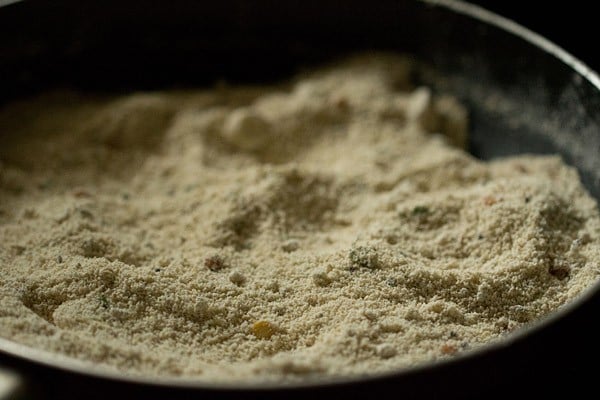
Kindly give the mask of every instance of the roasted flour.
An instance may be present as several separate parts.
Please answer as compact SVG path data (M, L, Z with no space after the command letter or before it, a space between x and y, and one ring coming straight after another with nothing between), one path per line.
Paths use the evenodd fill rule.
M379 373L452 356L494 340L545 315L578 296L597 279L600 271L600 220L597 206L581 185L576 171L554 156L519 156L488 162L479 161L460 149L466 141L467 113L454 99L408 86L409 62L392 56L360 57L297 77L292 83L269 87L217 87L212 90L144 93L105 98L58 92L4 106L0 111L0 337L133 374L191 377L209 381L295 380L318 376Z

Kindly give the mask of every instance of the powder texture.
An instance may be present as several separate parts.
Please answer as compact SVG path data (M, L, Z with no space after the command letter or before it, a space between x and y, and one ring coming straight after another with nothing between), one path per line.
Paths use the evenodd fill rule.
M0 112L0 337L134 374L192 377L208 381L302 380L314 377L376 373L445 358L492 341L547 314L575 298L598 278L600 267L600 219L596 204L580 184L577 172L555 156L519 156L483 163L460 149L466 141L467 113L454 99L409 86L410 63L392 55L359 57L299 76L290 83L266 87L217 87L209 90L142 93L107 98L71 93L51 93L5 106Z

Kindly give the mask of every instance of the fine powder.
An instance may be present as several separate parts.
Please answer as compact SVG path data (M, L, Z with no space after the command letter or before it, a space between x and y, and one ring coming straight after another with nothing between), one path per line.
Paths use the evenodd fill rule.
M25 345L76 358L132 375L177 376L212 382L298 380L319 377L378 373L451 357L502 337L571 301L597 280L600 270L600 219L596 203L581 185L577 172L555 156L518 156L483 163L461 150L466 140L467 112L452 98L408 85L412 63L393 55L360 56L308 73L281 85L232 87L222 83L209 90L155 92L107 97L55 92L3 106L0 119L0 336Z

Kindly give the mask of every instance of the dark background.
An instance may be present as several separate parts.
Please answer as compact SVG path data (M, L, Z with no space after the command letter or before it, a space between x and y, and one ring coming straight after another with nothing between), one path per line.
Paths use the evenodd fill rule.
M538 33L557 44L590 66L596 71L600 71L600 52L599 47L600 35L598 31L600 24L600 15L592 9L594 3L578 0L574 1L546 2L500 1L471 0L470 2L481 6L508 18Z

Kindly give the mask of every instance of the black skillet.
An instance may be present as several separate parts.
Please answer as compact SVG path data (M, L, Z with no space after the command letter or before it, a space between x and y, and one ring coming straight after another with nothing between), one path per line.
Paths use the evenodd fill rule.
M165 2L119 1L87 2L68 0L15 2L0 0L0 104L49 88L66 86L88 91L105 92L209 85L219 79L235 82L266 82L285 78L299 69L355 51L375 48L413 54L430 67L415 75L415 80L459 97L471 110L470 152L484 159L519 153L558 153L580 171L585 186L596 199L600 198L600 78L583 64L548 41L514 23L473 6L449 0L423 2L391 0L373 1L331 0L295 2L226 0L203 2L176 0ZM0 363L22 377L28 398L301 398L308 397L347 398L469 398L541 397L573 394L582 388L595 389L595 365L600 355L600 330L594 320L600 303L598 284L587 295L548 318L509 337L506 341L446 362L365 378L311 381L301 385L219 385L152 377L128 378L0 339Z

